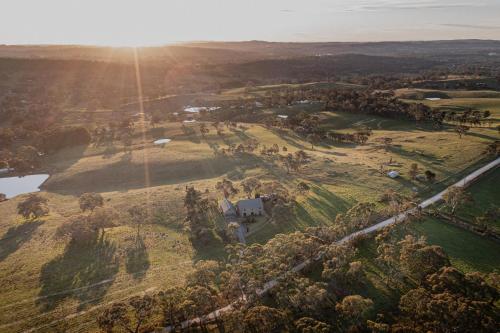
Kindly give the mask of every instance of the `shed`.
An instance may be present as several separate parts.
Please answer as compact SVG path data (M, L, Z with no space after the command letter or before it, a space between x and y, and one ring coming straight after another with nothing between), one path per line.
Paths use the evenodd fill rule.
M388 171L387 176L389 176L391 178L397 178L399 176L399 172L393 170L389 172Z
M238 201L237 206L239 215L244 217L249 216L262 215L263 211L263 203L261 198L256 198L254 199L247 199Z
M221 203L220 206L220 208L224 216L236 216L237 214L237 212L235 206L226 198L224 198Z

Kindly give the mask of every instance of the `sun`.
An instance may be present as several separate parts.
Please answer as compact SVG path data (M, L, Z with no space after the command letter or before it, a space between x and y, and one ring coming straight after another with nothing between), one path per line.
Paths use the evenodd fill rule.
M128 40L124 40L120 39L120 40L106 42L103 46L107 46L117 48L138 48L152 46L156 46L153 44L142 41L132 39Z

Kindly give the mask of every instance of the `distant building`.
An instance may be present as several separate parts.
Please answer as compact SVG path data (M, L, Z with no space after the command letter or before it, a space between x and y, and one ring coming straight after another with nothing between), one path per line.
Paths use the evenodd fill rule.
M239 214L239 215L244 217L249 216L262 215L263 211L263 203L261 198L256 198L254 199L247 199L238 201L237 206L237 210Z
M220 210L221 208L222 214L226 217L228 217L237 216L237 212L235 206L226 198L224 198L220 205Z

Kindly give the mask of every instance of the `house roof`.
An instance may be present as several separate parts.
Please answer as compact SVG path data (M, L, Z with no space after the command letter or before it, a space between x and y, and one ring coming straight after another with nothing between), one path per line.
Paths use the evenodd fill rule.
M237 205L240 212L243 210L262 210L263 208L263 203L261 198L257 198L253 199L246 199L238 201Z
M226 198L224 198L221 203L220 206L224 214L235 214L236 216L236 210L234 205Z

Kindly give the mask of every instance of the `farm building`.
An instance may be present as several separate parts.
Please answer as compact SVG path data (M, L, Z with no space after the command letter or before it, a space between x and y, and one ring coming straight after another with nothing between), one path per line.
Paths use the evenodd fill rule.
M261 198L239 200L235 205L225 197L220 204L220 209L222 213L225 217L232 217L241 216L241 217L262 215L264 211L263 202Z
M221 211L224 216L226 217L237 216L237 212L235 206L226 198L224 198L221 203L220 206Z
M263 211L263 203L261 198L256 198L254 199L247 199L238 201L237 206L238 212L240 216L247 216L262 215Z

